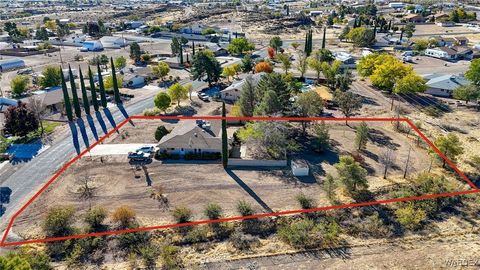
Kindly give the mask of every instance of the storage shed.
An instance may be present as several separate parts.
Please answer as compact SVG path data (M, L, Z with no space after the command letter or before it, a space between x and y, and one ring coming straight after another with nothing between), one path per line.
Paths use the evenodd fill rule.
M294 176L308 176L309 174L309 168L308 164L305 160L301 159L296 159L298 160L292 160L291 162L291 166L292 172Z
M25 67L25 62L21 59L17 58L13 58L13 59L0 60L0 72L4 72L8 70L23 68Z

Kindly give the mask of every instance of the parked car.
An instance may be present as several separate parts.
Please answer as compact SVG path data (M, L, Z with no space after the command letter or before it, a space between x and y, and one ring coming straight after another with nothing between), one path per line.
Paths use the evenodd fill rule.
M198 95L199 99L203 100L204 101L209 101L209 99L208 95L202 92L199 92Z
M128 155L128 159L138 161L145 161L151 158L151 154L139 151L135 152L129 152Z
M153 146L144 146L142 147L137 149L135 152L139 152L148 153L150 154L155 152L155 147Z
M17 71L17 74L21 75L25 75L32 74L34 72L32 68L24 68L26 69L21 69Z

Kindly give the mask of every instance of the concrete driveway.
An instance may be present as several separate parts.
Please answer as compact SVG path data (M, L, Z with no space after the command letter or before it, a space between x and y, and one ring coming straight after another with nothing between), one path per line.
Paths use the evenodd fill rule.
M127 155L129 152L133 152L139 148L147 146L156 146L156 144L101 144L96 146L86 155L93 156L97 156L118 155Z

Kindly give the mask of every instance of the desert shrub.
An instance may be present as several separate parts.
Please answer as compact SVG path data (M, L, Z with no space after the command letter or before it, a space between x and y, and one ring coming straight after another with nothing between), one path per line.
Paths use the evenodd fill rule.
M412 206L410 205L396 210L395 213L397 220L401 225L410 230L415 230L419 229L422 225L422 222L425 221L426 217L426 213L424 210L420 209L416 209Z
M73 246L72 250L68 255L66 259L67 265L71 268L74 266L90 261L99 263L103 256L103 252L98 253L94 256L95 251L103 249L106 245L105 238L101 237L92 237L90 238L84 238L76 240Z
M152 244L149 244L139 248L139 253L142 259L143 263L147 270L148 269L156 269L156 260L160 254L158 247Z
M251 235L245 234L239 231L235 231L231 236L230 238L230 242L234 248L241 250L247 250L251 249L252 246L257 245L259 242L259 238Z
M146 116L157 116L161 114L161 110L155 107L154 108L146 109L143 111L143 115Z
M49 210L49 211L43 225L43 228L48 237L65 236L71 234L73 228L71 226L73 222L74 208L69 206L58 206Z
M220 218L222 213L222 209L221 206L215 203L209 203L206 207L204 211L205 216L206 216L210 219L218 219Z
M196 226L196 227L189 231L188 232L185 236L184 239L184 243L191 244L203 242L206 242L208 239L208 231L206 227L202 226Z
M107 213L105 209L101 207L94 207L87 211L87 212L85 216L85 221L93 231L95 231L103 226L101 225L107 216Z
M156 141L160 141L163 137L169 133L171 132L164 127L166 126L160 126L158 127L157 128L155 132L155 139Z
M121 206L114 211L111 218L113 222L119 223L120 227L123 228L129 227L135 219L136 215L135 211L131 208L127 206Z
M181 259L178 255L179 250L178 247L174 246L167 245L167 246L162 247L161 252L161 258L165 269L179 269L182 267L182 263Z
M176 207L173 211L173 213L172 214L177 223L184 223L189 222L192 217L192 211L189 209L185 207Z
M150 234L147 232L143 231L139 231L139 232L120 234L116 236L117 242L118 247L122 250L125 250L129 252L134 252L139 253L140 247L144 246L150 242ZM131 225L127 228L130 229L138 228L138 225Z
M237 211L243 216L250 216L254 214L255 213L251 204L243 200L242 200L238 202L237 207Z
M303 193L301 193L296 196L297 203L298 202L302 209L307 209L314 208L316 205L315 200L312 198L308 196Z
M480 172L480 156L476 155L471 158L471 162L470 162L473 167L479 172Z
M339 225L333 221L326 221L316 224L312 219L303 219L283 226L279 230L279 237L287 243L296 248L313 248L323 246L331 246L338 243L341 230Z

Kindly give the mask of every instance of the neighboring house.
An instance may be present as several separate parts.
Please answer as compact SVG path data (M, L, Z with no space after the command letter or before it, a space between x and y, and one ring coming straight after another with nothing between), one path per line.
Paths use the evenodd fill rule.
M354 68L356 67L355 60L352 55L346 52L333 52L332 54L335 59L341 62L342 62L341 68Z
M17 100L1 97L0 98L0 130L3 130L4 124L5 123L4 114L8 108L12 106L16 106L18 103L18 101Z
M84 42L82 47L80 50L84 52L91 51L101 51L104 49L103 45L100 41L96 40L92 40L90 41L86 41Z
M222 153L221 126L221 121L188 120L182 120L172 131L161 139L158 144L159 151L162 153L174 154L182 156L191 153L195 154L208 153Z
M127 44L126 40L125 39L121 37L111 36L102 36L104 37L100 38L100 41L103 46L103 48L121 48L126 46Z
M430 74L423 76L426 81L427 89L425 93L435 96L447 97L451 97L454 90L461 86L468 85L469 81L463 77L449 74Z
M443 27L452 27L456 25L456 23L452 21L445 21L441 22L438 22L437 25Z
M144 86L146 81L144 76L136 74L128 73L126 73L123 78L123 85L124 87L133 88L139 88Z
M453 60L457 59L457 52L454 50L450 48L446 47L439 47L435 48L430 48L425 50L425 55L432 57L450 61Z
M64 103L63 92L61 87L49 87L42 90L36 91L32 93L32 96L21 99L21 101L27 104L30 102L31 98L39 99L47 112L53 114L58 113L63 111ZM77 94L79 99L81 105L82 94L81 90L77 88ZM91 95L90 91L87 91L87 95L89 99L91 99ZM71 89L68 89L69 97L72 97Z
M469 41L466 37L462 36L456 36L458 37L453 37L454 41L455 39L455 44L459 46L467 46Z
M25 62L21 59L17 58L13 58L13 59L0 60L0 72L4 72L10 70L18 69L26 67L25 66Z
M135 29L139 28L145 24L143 21L130 21L125 23L126 29Z
M425 19L421 14L417 13L413 13L409 14L408 13L405 17L404 15L404 19L406 22L417 23L422 23L426 20Z
M401 2L391 2L390 4L389 2L389 7L395 9L403 9L405 6L405 4Z
M457 55L457 59L462 59L469 60L473 59L473 51L471 48L464 46L455 46L450 48L455 51L456 51Z
M206 43L202 46L204 46L204 48L209 50L213 52L215 56L227 56L228 54L228 50L227 52L226 47L228 46L228 42L227 44L223 43L222 44L212 43Z
M246 78L243 78L245 79L235 81L228 87L220 91L220 95L223 100L233 102L237 101L240 97L243 86L246 82ZM262 72L261 73L257 73L253 75L251 75L254 85L258 84L258 83L261 78L261 77L266 73Z

